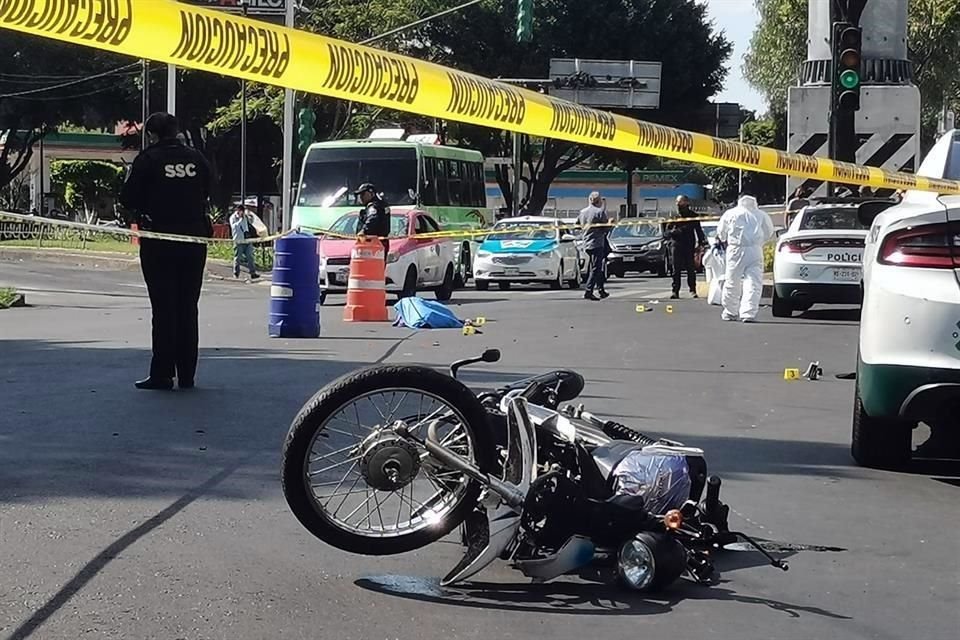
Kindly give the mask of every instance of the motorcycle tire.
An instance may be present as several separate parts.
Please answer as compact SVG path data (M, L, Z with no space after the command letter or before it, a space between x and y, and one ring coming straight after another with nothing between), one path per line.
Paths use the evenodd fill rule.
M304 470L316 432L346 403L363 394L393 388L425 392L434 395L458 411L474 442L473 463L488 474L493 467L495 452L485 411L474 393L459 381L427 367L385 365L367 368L344 376L323 387L304 405L291 424L282 452L282 487L287 503L297 519L308 531L328 544L347 552L372 556L399 554L421 548L443 537L459 526L476 506L481 490L480 484L471 479L459 500L443 519L428 527L393 537L376 537L361 535L344 529L330 519L317 503L305 477Z

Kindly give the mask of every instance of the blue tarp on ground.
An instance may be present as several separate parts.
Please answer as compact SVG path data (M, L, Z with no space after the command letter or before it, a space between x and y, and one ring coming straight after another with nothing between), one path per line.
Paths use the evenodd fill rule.
M417 297L403 298L393 306L397 316L393 326L405 326L413 329L434 328L462 328L464 324L449 308L437 301L430 301Z

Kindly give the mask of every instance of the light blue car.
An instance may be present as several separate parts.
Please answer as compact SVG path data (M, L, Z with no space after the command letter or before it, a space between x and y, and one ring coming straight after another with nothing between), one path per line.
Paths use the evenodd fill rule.
M574 236L561 232L559 219L532 215L501 220L493 227L492 231L481 244L474 260L473 273L476 290L487 290L492 282L496 282L501 290L509 289L512 283L544 283L555 289L559 289L566 285L573 289L579 288L581 281L581 257Z

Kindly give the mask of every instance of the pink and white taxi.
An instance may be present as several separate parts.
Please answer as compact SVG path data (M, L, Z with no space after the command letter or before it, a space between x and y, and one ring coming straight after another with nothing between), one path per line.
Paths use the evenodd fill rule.
M434 219L425 212L414 210L391 212L391 227L386 269L386 289L401 298L414 296L417 291L432 290L440 302L451 299L455 287L454 244L446 238L416 237L425 234L440 232L440 228ZM318 248L320 260L321 305L329 293L342 293L346 291L350 266L350 258L359 221L359 212L341 216L330 228L331 235L321 237ZM345 239L337 236L350 236Z

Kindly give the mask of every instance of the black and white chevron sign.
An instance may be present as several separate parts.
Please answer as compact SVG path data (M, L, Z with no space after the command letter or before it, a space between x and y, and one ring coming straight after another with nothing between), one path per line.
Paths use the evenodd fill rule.
M914 172L916 160L916 135L903 133L878 133L876 134L860 134L858 137L857 164L897 171ZM824 133L794 134L788 142L788 150L797 153L822 157L828 157L828 135ZM813 189L815 195L826 195L826 185L825 181L790 177L788 181L788 193L792 194L799 186ZM885 191L880 191L877 195L890 195Z

